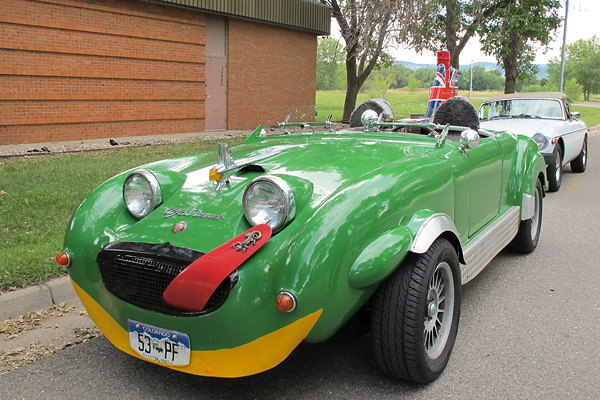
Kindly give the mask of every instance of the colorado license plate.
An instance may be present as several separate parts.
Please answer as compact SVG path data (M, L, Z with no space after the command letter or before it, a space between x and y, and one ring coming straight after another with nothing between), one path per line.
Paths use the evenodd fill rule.
M186 334L149 325L132 320L128 320L129 335L131 348L145 358L172 365L188 365L190 361L191 348L189 338Z

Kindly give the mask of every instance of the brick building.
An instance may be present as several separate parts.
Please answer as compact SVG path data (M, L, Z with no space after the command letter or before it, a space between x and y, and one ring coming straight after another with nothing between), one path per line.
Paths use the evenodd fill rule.
M175 0L167 1L119 0L0 0L0 145L7 144L191 132L224 129L250 129L260 124L273 125L292 109L315 104L316 88L316 56L317 36L330 33L330 9L314 2L305 0Z

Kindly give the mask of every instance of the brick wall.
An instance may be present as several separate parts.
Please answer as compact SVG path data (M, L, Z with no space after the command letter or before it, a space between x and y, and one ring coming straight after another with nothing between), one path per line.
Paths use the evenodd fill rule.
M260 124L271 126L283 121L286 114L300 107L314 106L316 91L316 59L317 37L313 34L249 21L229 18L228 58L228 129L253 128Z
M131 0L48 0L42 1L20 0L1 0L0 5L0 144L22 143L203 131L204 127L204 101L205 25L203 13Z
M175 133L202 132L205 126L205 14L198 12L133 0L0 0L0 144L26 143ZM315 105L317 35L245 20L228 18L228 129L251 129L262 123L269 127L281 121L293 109Z

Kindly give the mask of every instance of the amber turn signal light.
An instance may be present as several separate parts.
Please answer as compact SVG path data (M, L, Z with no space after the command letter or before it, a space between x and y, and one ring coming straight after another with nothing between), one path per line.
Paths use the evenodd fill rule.
M277 295L276 305L279 311L284 312L289 312L294 311L297 305L297 301L295 297L291 292L287 291L282 291Z
M71 261L69 253L67 251L63 251L57 255L56 260L57 264L61 265L62 266L69 266Z
M224 175L223 173L219 173L217 169L216 168L212 168L209 172L209 180L212 181L220 182L223 179Z

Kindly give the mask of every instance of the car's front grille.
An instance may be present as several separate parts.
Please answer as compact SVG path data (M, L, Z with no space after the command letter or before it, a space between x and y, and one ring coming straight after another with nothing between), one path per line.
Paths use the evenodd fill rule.
M237 282L237 271L235 271L219 285L202 311L191 311L171 306L165 303L162 296L165 290L175 277L192 262L205 254L192 250L173 246L168 243L158 245L154 244L127 242L116 242L108 245L98 254L97 261L104 284L108 291L123 301L139 307L145 309L175 316L194 316L206 314L215 311L225 302L231 289Z

